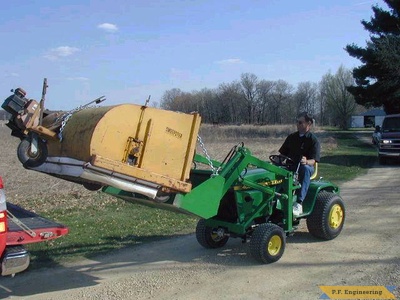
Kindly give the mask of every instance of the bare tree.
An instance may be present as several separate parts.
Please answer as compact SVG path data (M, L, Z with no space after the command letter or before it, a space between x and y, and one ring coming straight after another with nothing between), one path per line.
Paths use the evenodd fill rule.
M173 89L165 91L162 97L161 98L160 107L171 110L177 110L177 105L176 101L178 97L182 95L183 93L180 89L176 88L173 88Z
M198 111L201 115L204 123L234 123L281 124L287 122L292 122L296 115L301 110L306 110L314 113L317 106L315 103L316 85L309 82L305 82L300 84L295 94L293 94L294 87L284 80L273 81L263 80L259 80L256 75L249 73L245 73L241 75L241 80L228 83L222 83L215 89L209 89L205 88L200 91L184 92L178 88L165 91L161 99L159 106L165 109L189 113L193 111Z
M276 83L273 81L262 80L258 82L257 87L257 113L256 111L257 122L263 124L267 123L270 121L269 114L271 113L272 109L272 95L273 87L274 89Z
M356 105L353 95L347 91L347 87L353 84L354 80L351 71L346 69L341 65L334 76L330 73L323 76L322 83L321 81L322 90L327 101L327 106L333 119L334 123L342 129L348 129L350 117L354 112Z
M313 114L314 115L316 114L317 90L318 92L317 84L307 81L308 82L303 82L299 83L295 94L294 95L294 99L296 107L296 111L299 112L306 111Z
M319 123L322 125L328 125L330 124L329 115L327 112L327 94L325 90L325 86L322 81L318 84L318 99L319 99L318 103L319 113Z
M182 112L189 113L197 110L197 105L194 97L192 93L184 92L179 89L175 88L174 89L168 90L164 93L162 97L160 106L165 109L176 111L180 111Z
M246 101L247 105L247 123L253 123L254 121L254 114L256 105L257 93L257 85L258 79L256 75L249 73L245 73L241 75L241 83L243 90L244 97Z
M197 107L196 111L198 111L202 117L202 121L205 123L212 123L217 122L219 111L217 95L215 90L205 88L198 92L193 92L194 100Z
M290 122L291 117L294 118L293 114L293 110L291 106L290 99L291 101L292 95L293 87L287 82L283 80L276 81L272 95L272 110L273 123L277 124L281 124L284 122Z
M218 103L220 108L222 108L221 115L229 115L229 121L227 122L234 123L241 123L246 122L246 115L244 111L246 107L246 103L242 91L242 87L240 83L236 81L228 84L222 83L218 88L218 93L217 93L219 101ZM219 118L225 120L227 118Z

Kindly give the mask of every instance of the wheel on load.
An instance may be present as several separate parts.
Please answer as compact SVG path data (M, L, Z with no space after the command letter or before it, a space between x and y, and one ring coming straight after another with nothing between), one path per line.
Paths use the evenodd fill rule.
M17 155L20 162L26 167L30 168L34 167L38 167L46 161L48 155L48 151L46 143L42 139L38 138L36 139L37 143L36 147L32 146L32 139L33 138L29 137L22 140L19 145L17 151ZM36 151L32 149L36 148Z

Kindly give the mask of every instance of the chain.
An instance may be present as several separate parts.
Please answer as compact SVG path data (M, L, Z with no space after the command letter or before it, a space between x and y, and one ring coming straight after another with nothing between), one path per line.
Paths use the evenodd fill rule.
M61 122L61 126L58 135L58 137L60 141L61 143L63 139L63 132L66 125L68 121L74 113L80 111L84 109L96 107L97 106L80 106L64 114L58 118L57 118L56 122L60 120L62 120Z
M61 143L63 139L63 132L66 125L66 124L71 116L72 116L73 112L68 112L68 113L63 115L61 119L62 119L61 125L58 135L58 137L60 141Z
M221 168L215 168L206 148L203 142L201 137L198 134L197 138L197 142L198 141L203 152L207 160L212 171L214 176L217 175L220 169Z

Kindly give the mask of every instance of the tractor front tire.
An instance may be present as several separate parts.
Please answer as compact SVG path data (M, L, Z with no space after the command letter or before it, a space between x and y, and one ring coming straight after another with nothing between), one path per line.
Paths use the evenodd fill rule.
M344 203L340 196L331 192L321 191L318 195L316 201L313 212L311 214L307 219L307 226L309 233L315 237L322 239L329 240L333 239L339 235L342 230L344 224L345 218L345 208Z
M37 167L44 163L46 160L48 155L48 151L46 143L41 139L39 137L38 142L38 148L36 154L32 153L31 148L31 138L26 138L21 141L18 147L17 151L17 155L19 160L23 165L24 167L28 168L32 168Z
M282 228L275 224L271 223L263 223L258 226L254 231L251 238L249 247L252 257L259 261L263 263L272 263L278 261L282 256L285 250L286 238L285 234Z
M197 224L196 229L196 238L199 244L205 248L218 248L222 247L228 242L229 238L229 236L220 236L216 233L214 232L214 228L205 225L205 219L200 219Z

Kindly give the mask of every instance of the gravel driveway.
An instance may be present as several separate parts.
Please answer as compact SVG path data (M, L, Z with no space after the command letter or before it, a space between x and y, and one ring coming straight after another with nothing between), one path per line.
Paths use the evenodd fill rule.
M398 285L394 293L399 298L400 267L399 202L400 186L399 165L385 167L377 166L369 170L368 174L341 185L342 196L346 204L347 217L344 229L339 237L330 241L319 241L308 235L304 221L295 235L287 239L287 245L284 255L277 263L266 265L257 264L249 254L248 246L237 239L231 239L224 248L210 250L204 249L198 244L194 235L168 239L114 252L91 260L86 260L73 264L67 264L48 269L31 270L18 275L14 278L0 278L0 298L19 299L274 299L319 299L322 294L319 285L337 286L372 285Z

